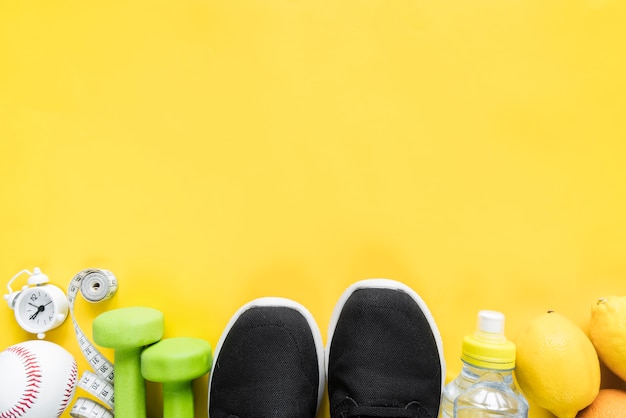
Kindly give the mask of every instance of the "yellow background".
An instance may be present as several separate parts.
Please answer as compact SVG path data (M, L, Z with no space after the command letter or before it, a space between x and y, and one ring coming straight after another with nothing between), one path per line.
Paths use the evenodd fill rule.
M270 295L290 297L310 308L325 336L333 305L351 282L370 277L388 277L406 282L422 295L431 308L443 337L449 379L460 371L460 338L473 330L478 309L501 309L507 316L507 333L513 338L526 321L548 309L559 310L585 328L593 301L599 296L626 294L626 57L626 3L616 0L476 0L472 1L378 0L201 0L165 1L1 0L0 5L0 277L7 281L21 269L38 266L63 289L82 268L95 267L112 270L121 282L115 298L93 306L79 299L76 308L79 322L90 335L90 320L107 309L144 304L164 311L167 336L197 336L214 344L235 309L253 298ZM33 337L16 326L11 309L0 308L0 346L5 347ZM69 320L47 336L77 355L81 374L86 368ZM197 381L198 417L206 416L206 381ZM158 388L149 386L149 417L160 416ZM604 385L624 386L604 369ZM326 401L321 416L328 417Z

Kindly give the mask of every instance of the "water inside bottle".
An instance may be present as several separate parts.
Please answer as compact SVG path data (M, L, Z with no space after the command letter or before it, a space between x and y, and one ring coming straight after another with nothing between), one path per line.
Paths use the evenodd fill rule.
M504 382L501 376L495 373L488 373L481 378L478 383L473 385L456 399L454 405L454 416L457 418L468 418L475 417L486 418L493 417L526 418L528 409L526 403L518 394L514 392L508 384Z

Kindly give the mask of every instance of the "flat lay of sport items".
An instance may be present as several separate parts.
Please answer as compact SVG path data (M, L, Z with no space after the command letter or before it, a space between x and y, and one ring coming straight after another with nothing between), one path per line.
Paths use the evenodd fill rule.
M74 418L152 418L147 415L149 402L162 402L162 418L197 418L195 379L207 378L207 410L211 418L256 417L289 418L316 418L327 394L330 417L455 418L491 416L510 417L604 418L617 417L626 409L626 392L618 388L603 388L601 363L622 380L625 373L626 297L602 296L590 308L588 333L565 315L548 309L525 324L513 339L504 336L504 313L486 310L479 311L476 331L462 339L462 373L447 383L442 339L435 319L425 301L412 287L392 279L365 279L351 284L338 298L328 324L325 345L320 327L309 310L295 300L277 296L258 297L240 307L228 321L213 351L210 342L196 337L166 335L166 319L159 309L142 305L105 310L92 320L92 342L76 321L74 304L79 293L90 303L99 303L116 295L118 280L110 270L83 269L71 279L67 292L48 298L52 284L37 267L31 272L23 269L10 283L26 271L30 282L16 293L10 287L5 299L15 312L18 324L38 338L12 345L0 352L0 418L59 418L66 410ZM80 379L76 360L66 348L45 340L45 331L60 327L68 313L72 320L77 344L92 370L84 370ZM47 306L55 304L64 314L39 328L24 324L47 314ZM160 399L149 399L145 382L159 383ZM114 361L106 360L97 347L109 348L114 352ZM77 387L92 396L75 398Z

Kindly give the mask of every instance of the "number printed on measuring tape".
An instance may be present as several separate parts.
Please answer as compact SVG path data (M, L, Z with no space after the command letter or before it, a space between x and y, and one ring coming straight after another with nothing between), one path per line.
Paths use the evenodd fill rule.
M92 394L105 404L109 409L113 409L114 405L114 393L113 386L103 380L98 378L95 374L89 371L85 371L78 383L79 387Z
M94 418L113 417L112 409L114 408L114 366L95 346L87 337L81 329L74 314L74 305L79 292L89 303L97 303L109 299L116 293L118 285L115 275L108 270L98 269L85 269L76 274L70 283L67 294L69 303L69 308L78 344L83 355L95 372L86 371L77 385L106 404L107 408L87 398L79 398L70 415L81 418L85 417Z
M74 418L113 418L114 414L109 410L101 405L87 398L79 397L70 412L70 416Z

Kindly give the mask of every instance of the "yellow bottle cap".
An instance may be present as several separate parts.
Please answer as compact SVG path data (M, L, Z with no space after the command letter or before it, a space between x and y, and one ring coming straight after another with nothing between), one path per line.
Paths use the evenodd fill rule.
M463 340L461 360L470 365L477 367L499 370L512 370L515 366L516 349L514 343L506 339L504 332L504 315L500 312L484 310L478 313L478 319L477 328L474 334L466 336Z

